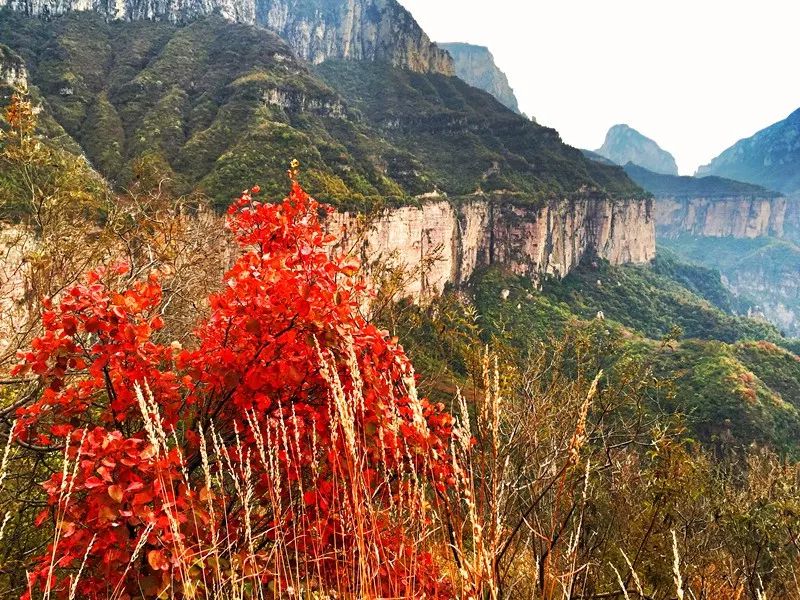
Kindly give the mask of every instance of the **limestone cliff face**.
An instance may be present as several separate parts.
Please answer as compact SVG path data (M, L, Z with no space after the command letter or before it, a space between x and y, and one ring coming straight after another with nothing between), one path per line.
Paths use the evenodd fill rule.
M288 42L297 55L313 63L320 63L329 58L386 61L398 66L421 72L431 72L455 75L455 69L450 55L433 43L410 14L395 0L0 0L0 7L5 6L32 16L49 16L75 11L93 11L101 13L107 20L162 20L179 23L216 13L232 21L263 26L276 32Z
M0 87L5 87L13 89L23 88L28 86L28 74L22 59L16 54L4 45L0 44Z
M467 83L491 94L500 102L515 112L520 113L517 99L505 73L499 69L490 50L483 46L461 43L445 43L438 45L451 54L455 64L456 75Z
M800 308L797 303L800 298L800 280L797 276L796 265L790 264L785 267L774 265L767 257L758 265L750 265L746 268L727 270L722 276L724 284L735 294L757 299L758 304L755 312L790 336L795 337L800 334Z
M715 237L755 238L768 236L783 237L785 220L788 206L787 199L783 197L769 198L733 197L725 198L682 198L660 197L655 202L655 213L656 229L659 237L674 238L686 233L694 236Z
M517 205L482 196L456 205L446 201L427 202L420 207L407 207L382 213L364 228L359 227L357 217L349 214L338 214L331 217L328 224L330 232L342 235L344 245L358 247L362 260L369 266L382 265L402 269L406 275L403 294L418 300L440 294L447 284L462 285L469 279L478 267L500 263L515 273L537 281L546 275L563 278L587 255L596 255L615 264L648 262L655 256L655 236L651 202L640 200L611 201L592 199L549 202L542 206Z
M332 57L361 60L380 60L419 72L431 72L455 75L455 69L450 55L431 41L409 12L395 0L256 0L256 21L280 34L301 57L316 64Z

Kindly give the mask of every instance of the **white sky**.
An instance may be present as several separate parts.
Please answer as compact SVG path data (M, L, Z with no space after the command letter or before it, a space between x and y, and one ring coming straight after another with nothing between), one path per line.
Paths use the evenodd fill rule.
M461 41L489 46L499 67L506 72L523 110L543 124L556 128L568 144L589 149L599 148L610 125L626 123L657 142L675 156L682 174L691 174L736 141L786 117L800 105L800 0L399 0L409 9L433 40L443 42Z

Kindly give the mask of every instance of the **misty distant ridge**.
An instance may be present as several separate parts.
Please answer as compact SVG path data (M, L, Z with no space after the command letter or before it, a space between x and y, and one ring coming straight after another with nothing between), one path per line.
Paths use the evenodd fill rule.
M618 124L610 128L607 134L603 145L595 153L619 165L624 165L632 163L656 173L668 175L678 175L678 169L677 164L672 154L664 150L653 140L647 137L625 124Z
M800 196L800 109L797 109L785 119L765 128L748 138L742 139L715 158L708 165L700 166L696 175L716 175L759 185L794 196Z

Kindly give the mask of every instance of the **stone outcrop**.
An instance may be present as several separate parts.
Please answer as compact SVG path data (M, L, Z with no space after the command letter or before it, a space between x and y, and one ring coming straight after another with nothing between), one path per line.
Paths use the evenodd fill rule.
M395 0L256 0L256 22L276 32L285 39L299 56L316 64L330 58L387 61L394 65L420 72L431 72L455 75L455 69L450 55L431 41L409 12Z
M5 6L32 16L50 16L75 11L96 11L109 20L162 20L179 23L212 14L218 14L231 21L262 26L275 31L287 41L298 56L313 63L319 63L331 58L338 59L383 61L419 72L431 72L454 75L455 71L450 55L431 41L409 12L394 0L0 0L0 7Z
M615 264L649 262L655 255L655 238L651 202L647 200L614 201L591 198L548 202L542 205L517 204L502 199L477 196L454 204L445 200L427 202L418 207L407 207L383 212L365 225L359 224L359 218L350 214L336 214L329 218L328 227L331 232L342 236L345 247L356 247L366 265L400 268L406 275L403 294L418 300L440 294L447 284L461 285L467 282L478 267L500 263L515 273L537 281L547 275L563 278L586 256L597 256Z
M467 83L491 94L500 102L515 112L520 113L517 99L505 73L497 67L493 55L487 47L463 43L443 43L438 45L450 53L454 61L456 75Z
M656 173L671 175L678 175L678 169L674 157L668 152L659 147L657 143L625 124L621 124L612 126L607 133L603 146L594 152L622 166L631 163L638 165Z
M28 74L23 61L17 54L4 45L0 44L0 87L5 87L11 89L27 88L28 84Z
M800 336L800 307L797 302L800 297L800 279L797 275L797 262L798 250L796 246L792 254L795 260L789 260L786 265L777 265L766 256L758 265L748 263L745 268L725 271L722 275L723 283L735 294L757 300L757 308L755 312L777 327L787 335L794 337Z
M769 236L783 237L788 201L785 197L767 198L736 197L720 198L709 198L699 197L693 198L659 197L655 202L655 214L656 230L659 237L673 238L685 234L696 236L715 237L753 238Z

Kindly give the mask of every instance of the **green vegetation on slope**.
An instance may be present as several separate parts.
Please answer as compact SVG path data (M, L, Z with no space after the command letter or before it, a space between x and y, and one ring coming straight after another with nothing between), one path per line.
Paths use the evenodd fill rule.
M729 314L737 300L722 286L719 273L710 269L682 264L673 257L665 254L657 257L652 266L638 266L612 267L603 261L587 262L561 281L550 280L544 284L544 294L567 303L576 314L583 318L592 318L599 312L620 323L653 339L659 339L679 327L687 338L713 339L729 342L745 339L780 339L780 333L769 324Z
M788 335L800 336L800 283L797 276L800 271L800 246L789 240L767 237L749 239L696 237L686 235L671 239L659 239L659 247L671 251L682 260L706 266L720 271L731 288L740 296L759 299L757 303L749 302L755 311L762 313Z
M456 386L469 386L466 365L477 360L470 350L487 343L500 352L504 360L522 370L529 359L561 338L577 336L576 355L597 362L597 367L621 377L632 370L648 380L646 395L652 415L664 412L686 415L691 434L718 451L745 447L752 442L767 445L792 456L800 456L800 360L796 343L785 339L770 325L728 313L738 300L723 288L718 272L682 263L671 254L660 255L651 266L616 266L589 261L562 281L548 281L540 292L529 281L493 267L474 276L470 300L447 294L430 310L406 308L390 326L400 332L408 350L435 394L437 386L446 394Z
M492 96L468 85L457 78L392 69L383 64L328 61L317 67L317 72L371 123L375 124L391 142L416 156L432 172L431 183L453 195L473 193L477 188L486 191L509 190L529 195L553 194L562 195L581 191L604 190L617 195L642 195L642 191L623 175L620 168L601 165L585 158L580 151L563 144L555 130L541 126L509 110L502 109Z
M95 14L73 14L44 21L3 10L0 22L0 38L23 58L48 112L81 146L92 164L119 188L135 182L137 164L143 160L160 165L180 194L197 188L225 206L232 192L251 186L254 178L273 183L264 190L272 196L280 196L286 161L294 156L304 164L303 184L322 201L362 208L384 202L407 202L436 188L451 195L471 194L479 187L486 191L509 190L530 196L588 193L631 195L643 194L620 169L598 165L562 143L555 131L540 127L502 107L488 94L470 87L454 77L416 74L377 63L324 64L315 74L295 59L285 43L268 31L211 17L180 27L158 22L107 23Z

